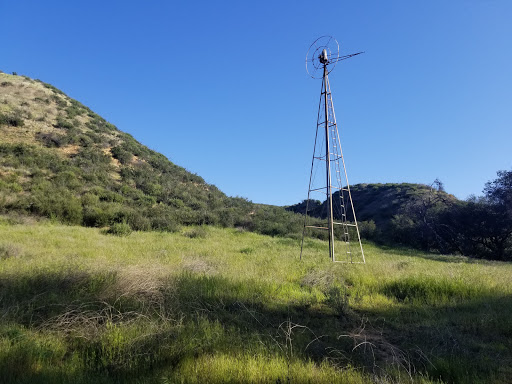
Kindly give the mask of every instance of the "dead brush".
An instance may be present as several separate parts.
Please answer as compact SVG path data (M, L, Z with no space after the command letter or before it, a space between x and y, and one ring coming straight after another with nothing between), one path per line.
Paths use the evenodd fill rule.
M331 269L326 269L322 270L314 270L306 274L302 279L301 284L312 287L316 287L325 291L331 287L336 281L339 277L335 275L335 272Z
M292 374L291 369L293 361L297 358L297 355L306 352L311 345L319 341L323 336L317 336L309 327L295 323L289 319L279 324L276 335L268 335L284 356L287 364L287 375L286 382L291 384L291 378ZM298 335L309 334L310 341L303 349L302 351L298 351L294 342Z
M42 330L52 330L66 335L91 341L96 339L105 331L107 324L120 324L127 325L135 321L149 318L146 314L136 311L122 311L107 302L89 302L87 303L76 303L67 305L62 313L46 321L38 327Z
M321 289L327 298L327 303L341 316L350 312L349 307L349 295L347 287L343 279L335 274L335 272L331 269L324 270L315 270L310 272L303 277L300 284L311 287L315 287Z
M416 366L412 361L412 357L408 351L401 350L389 342L383 337L382 332L371 328L367 318L363 317L359 327L346 334L339 335L338 339L348 338L352 340L353 345L351 353L358 353L367 368L374 372L373 380L378 384L399 383L407 381L414 382L414 375L418 373ZM330 356L329 360L338 366L343 366L350 363L350 361L353 356L349 356L345 353L337 349L329 349ZM414 352L425 369L427 365L434 366L423 352L419 349ZM388 373L393 371L393 375Z
M99 300L93 300L86 302L73 302L64 306L60 314L47 320L41 325L42 329L51 329L86 339L94 339L104 331L106 324L117 324L128 325L136 321L146 320L149 322L156 319L163 321L175 323L179 317L176 307L176 285L172 278L168 278L162 270L157 268L143 268L139 266L131 266L125 269L112 271L108 275L113 276L112 280L103 287L97 296Z
M40 331L52 331L66 338L69 344L76 352L86 367L95 371L112 373L145 369L150 365L166 359L166 353L171 347L183 323L183 318L172 319L166 318L161 320L155 319L151 310L147 308L135 311L122 310L107 302L92 302L74 306L70 305L65 312L48 321L40 327Z
M106 287L100 295L100 299L107 302L112 303L117 307L131 308L132 310L137 311L146 316L156 317L166 321L172 321L178 314L177 284L174 276L169 276L169 272L162 269L157 266L153 267L132 266L117 272L116 277L113 283Z
M112 284L106 287L100 297L102 299L113 299L118 300L124 297L132 298L138 301L145 302L162 302L163 278L163 273L159 270L155 268L144 268L141 266L132 266L127 268L117 271L115 280Z

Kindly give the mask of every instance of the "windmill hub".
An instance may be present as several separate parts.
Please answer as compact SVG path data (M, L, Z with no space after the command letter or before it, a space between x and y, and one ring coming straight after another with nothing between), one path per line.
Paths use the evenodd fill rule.
M323 64L328 64L329 60L328 56L327 51L326 49L323 49L321 54L319 56L319 61Z

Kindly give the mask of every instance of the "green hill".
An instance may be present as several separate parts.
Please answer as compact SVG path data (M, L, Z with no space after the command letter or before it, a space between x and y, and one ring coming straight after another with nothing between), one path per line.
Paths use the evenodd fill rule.
M236 226L271 234L299 233L300 223L298 216L285 213L283 209L253 204L245 199L228 197L213 185L207 183L200 177L171 162L164 156L146 147L77 101L72 99L51 85L27 77L0 73L0 212L12 215L16 213L51 218L66 223L97 227L103 227L118 223L125 223L135 230L161 230L174 231L180 225L211 224L229 227Z
M393 220L411 207L422 203L429 199L434 195L437 204L444 204L456 202L457 200L454 196L445 192L423 184L401 183L388 183L384 184L357 184L350 187L352 197L356 214L357 220L362 223L362 227L366 229L368 228L367 222L373 221L380 236L388 233L392 227ZM327 216L327 208L326 201L322 202L313 200L310 200L309 213L311 216L325 219ZM307 199L299 203L285 208L288 210L297 213L305 214ZM347 210L347 216L350 221L353 221L353 215L351 210ZM338 199L338 191L333 195L333 199Z

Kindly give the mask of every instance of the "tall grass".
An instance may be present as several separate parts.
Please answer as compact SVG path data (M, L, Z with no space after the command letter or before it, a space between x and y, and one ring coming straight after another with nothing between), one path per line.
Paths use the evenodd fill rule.
M273 238L238 230L204 227L175 233L135 232L126 237L109 236L96 229L55 225L12 225L0 220L0 248L5 256L0 258L0 375L2 382L109 383L117 382L180 383L264 382L275 383L392 383L401 382L506 383L512 364L512 325L507 321L512 315L512 265L495 262L475 262L461 257L435 256L404 250L384 249L365 243L368 265L332 264L327 260L325 243L319 240L308 241L308 258L298 261L299 242L293 239Z

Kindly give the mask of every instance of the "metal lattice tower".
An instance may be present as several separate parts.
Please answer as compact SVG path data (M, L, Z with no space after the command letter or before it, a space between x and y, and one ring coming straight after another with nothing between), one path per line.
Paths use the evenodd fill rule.
M322 79L322 85L319 104L315 140L305 213L305 218L301 246L301 260L305 249L305 237L324 237L327 230L330 259L334 262L365 263L365 258L354 208L340 141L340 137L336 121L328 74L332 71L337 62L363 53L363 52L339 57L339 47L337 42L332 36L325 36L318 39L311 45L306 58L306 67L308 72L313 78ZM325 203L320 203L320 199L325 199ZM313 199L318 196L318 200Z

